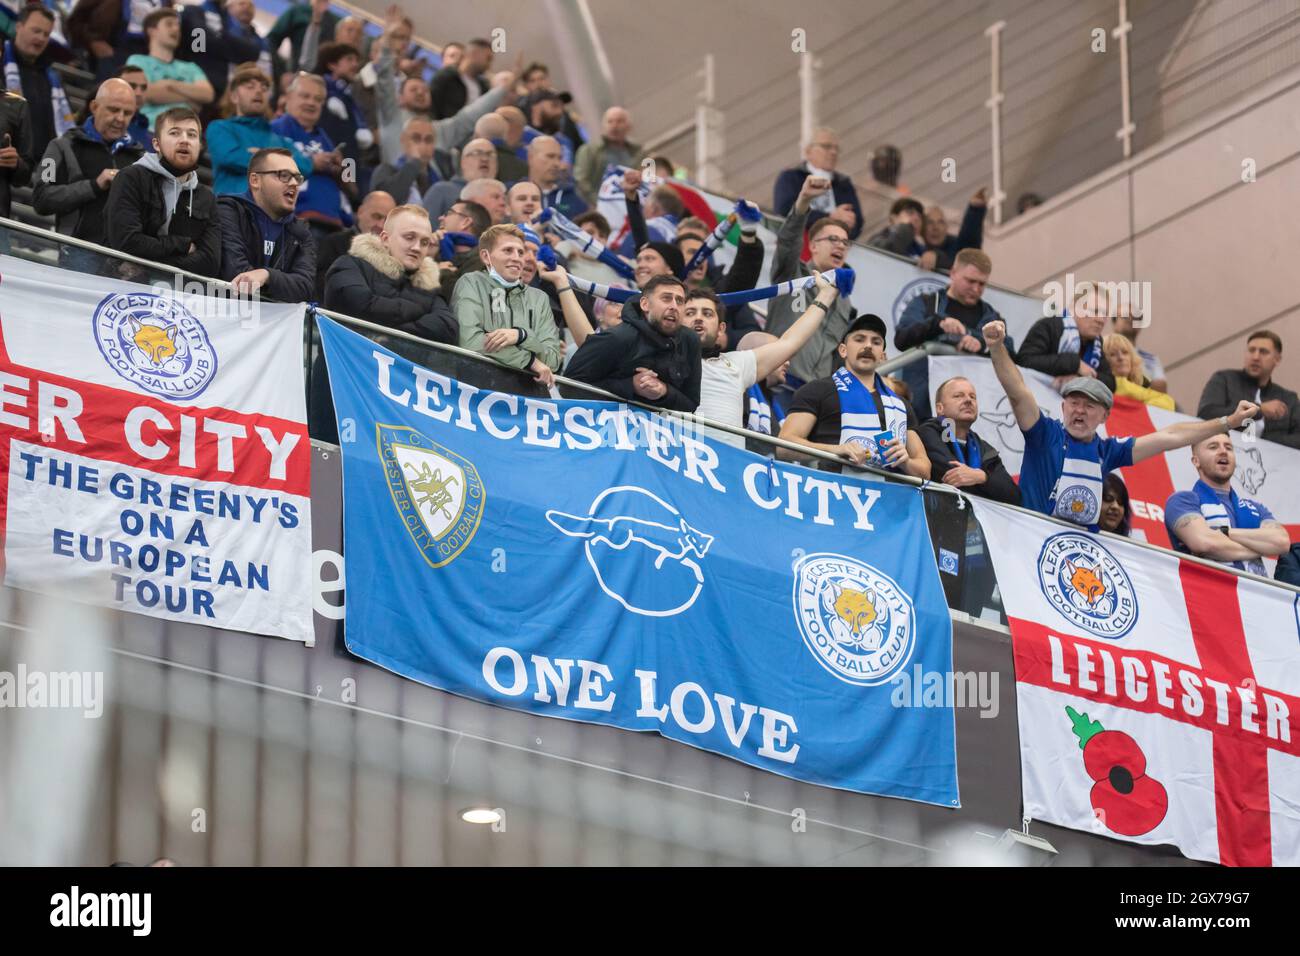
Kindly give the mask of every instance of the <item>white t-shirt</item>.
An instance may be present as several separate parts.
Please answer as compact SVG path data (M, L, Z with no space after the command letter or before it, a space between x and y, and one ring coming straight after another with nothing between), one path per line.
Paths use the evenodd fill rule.
M756 356L752 350L727 352L702 362L700 402L695 415L739 428L743 427L743 403L745 391L757 381ZM726 432L710 429L710 436L742 449L746 445L743 437Z

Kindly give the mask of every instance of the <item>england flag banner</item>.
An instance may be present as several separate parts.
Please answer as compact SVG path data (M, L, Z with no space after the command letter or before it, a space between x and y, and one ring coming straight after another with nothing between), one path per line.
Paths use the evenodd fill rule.
M544 399L483 390L423 368L324 318L320 325L340 428L344 485L344 543L349 579L368 582L347 595L344 639L350 652L423 684L500 706L661 735L777 774L838 788L958 807L952 701L916 702L898 693L897 680L909 674L951 675L953 637L920 496L916 490L774 462L691 433L682 423L614 403Z
M64 596L123 611L311 642L310 456L301 355L304 307L204 296L201 288L176 290L81 274L4 256L0 260L0 531L3 535L3 581L8 586Z
M1026 817L1139 844L1174 844L1189 858L1237 866L1300 865L1300 673L1300 625L1295 593L1123 540L1071 529L1020 510L976 498L972 501L990 551L1011 630L1015 665L1024 811Z
M1233 433L1236 464L1233 485L1238 494L1262 502L1288 530L1293 541L1300 541L1300 456L1300 450L1257 438L1243 431ZM976 386L980 416L973 429L997 449L1010 474L1018 476L1025 443L1007 398L988 359L979 357L933 356L929 358L931 402L940 384L955 376L967 378ZM1174 492L1191 489L1198 479L1188 448L1179 448L1123 469L1121 475L1129 492L1134 537L1168 548L1171 544L1165 522L1165 504ZM1117 396L1111 413L1098 434L1120 437L1144 435L1178 422L1197 420L1189 416L1152 407L1130 398ZM1021 367L1021 375L1037 399L1041 413L1060 420L1062 399L1048 375Z

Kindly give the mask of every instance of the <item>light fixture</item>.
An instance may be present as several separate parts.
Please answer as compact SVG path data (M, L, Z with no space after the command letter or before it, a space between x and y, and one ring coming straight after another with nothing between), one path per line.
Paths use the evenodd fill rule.
M498 823L502 818L502 814L499 810L485 807L472 807L461 811L461 819L467 823L489 825Z

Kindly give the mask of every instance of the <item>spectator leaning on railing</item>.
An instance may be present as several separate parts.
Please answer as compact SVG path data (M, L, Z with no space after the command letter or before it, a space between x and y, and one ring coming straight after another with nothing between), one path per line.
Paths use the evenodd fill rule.
M587 338L571 359L565 373L568 377L596 386L628 400L693 413L700 403L701 363L701 343L696 333L682 324L686 299L685 283L674 275L656 275L642 286L640 297L628 300L622 313L622 321Z
M1020 490L1002 462L996 448L976 434L973 427L980 414L975 385L963 377L954 377L940 384L935 395L935 416L921 423L918 430L931 465L931 480L962 488L975 495L1010 504L1020 504Z
M1112 391L1095 377L1080 376L1066 382L1062 389L1061 422L1042 414L1036 400L1007 349L1003 322L991 322L983 331L998 379L1009 399L1019 427L1026 439L1019 482L1024 507L1096 530L1099 525L1104 479L1110 472L1167 451L1192 444L1228 428L1236 428L1259 413L1258 406L1241 401L1232 415L1209 422L1181 422L1140 437L1101 438L1096 433L1108 416L1113 403Z
M903 311L895 331L894 346L901 351L931 342L947 347L935 350L941 353L959 352L977 355L985 352L983 330L989 323L1001 319L995 309L982 298L993 267L991 259L982 250L966 249L956 255L946 290L914 296ZM928 361L923 358L902 367L899 375L912 391L914 408L928 418L930 414Z
M453 344L457 341L457 322L452 310L440 293L439 266L429 255L432 245L433 230L424 207L407 204L395 207L389 214L379 235L361 233L354 238L347 254L336 260L327 274L325 301L326 308L437 342Z
M858 239L863 225L862 212L857 192L850 177L836 171L840 152L840 141L835 131L824 127L813 131L812 140L804 147L804 163L797 167L784 170L778 177L774 186L774 209L778 215L789 215L800 198L804 196L803 185L810 176L826 183L827 187L809 195L811 202L805 213L807 226L810 227L823 217L828 216L840 222L850 239Z
M106 244L107 230L104 213L111 185L118 172L139 160L145 153L129 135L129 122L135 111L135 95L129 85L121 79L110 79L101 84L88 106L89 115L85 122L52 141L46 149L42 167L46 174L38 177L33 189L33 206L39 214L56 216L56 230L61 234L102 245Z
M235 115L211 123L207 129L207 143L214 174L213 190L217 195L240 194L247 188L247 176L250 157L259 150L274 147L293 148L293 141L273 130L266 115L272 79L255 66L245 65L237 69L230 81L228 98ZM304 176L310 176L314 170L311 158L300 151L292 150L297 168Z
M836 455L856 465L872 464L921 478L929 478L932 468L917 429L919 424L911 405L890 389L876 369L887 358L886 328L882 319L874 314L858 315L846 330L837 351L844 365L829 376L806 383L793 395L779 438ZM777 449L782 458L798 457L787 449Z
M1273 375L1282 358L1282 340L1276 333L1263 329L1248 335L1244 369L1222 369L1212 375L1202 392L1197 415L1202 418L1210 418L1221 414L1235 402L1246 400L1259 404L1262 412L1262 428L1258 433L1262 438L1295 448L1300 448L1300 400L1295 392L1283 387L1273 380Z
M1174 493L1165 504L1165 523L1175 550L1230 564L1237 569L1265 576L1264 557L1277 557L1289 551L1290 542L1287 530L1262 503L1238 495L1231 484L1236 462L1232 437L1226 428L1192 445L1191 454L1198 479L1191 490Z
M524 283L525 238L520 229L512 225L496 225L480 235L478 254L486 269L462 275L458 280L453 293L452 303L459 326L459 343L461 347L485 354L504 365L532 373L543 386L550 387L563 355L563 343L557 328L550 300L545 292Z
M804 179L799 194L779 232L770 272L770 282L777 284L844 266L850 242L849 231L840 219L829 216L820 217L807 231L811 257L806 264L800 260L805 226L813 200L828 193L830 187L826 179L810 176ZM837 365L837 351L856 312L846 296L837 299L819 330L792 359L787 387L792 391L807 382L829 376ZM777 336L783 335L796 319L797 298L796 294L774 298L769 304L767 330Z
M223 243L222 277L231 282L240 293L259 292L281 302L309 301L313 296L315 273L315 242L306 223L294 215L298 195L305 178L297 167L293 150L274 146L254 153L249 163L246 193L219 197L218 204Z
M196 170L202 146L202 131L198 115L189 107L178 107L161 112L154 124L158 152L148 154L119 172L113 180L105 213L108 223L108 244L118 251L207 277L217 277L220 271L222 238L213 191L198 181Z

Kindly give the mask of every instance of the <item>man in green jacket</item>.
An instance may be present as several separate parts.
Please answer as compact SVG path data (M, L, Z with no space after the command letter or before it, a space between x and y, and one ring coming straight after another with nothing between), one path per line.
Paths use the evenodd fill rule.
M504 365L531 372L543 386L550 388L563 356L563 346L548 297L542 290L525 285L521 278L525 263L525 236L515 225L503 224L490 227L479 238L479 255L486 270L467 273L456 282L452 297L452 307L460 324L459 346L485 354Z
M641 146L626 139L632 127L630 116L626 109L616 106L608 109L603 116L600 142L589 141L578 148L574 161L574 178L580 194L593 208L596 204L601 180L609 164L637 167L645 156Z

